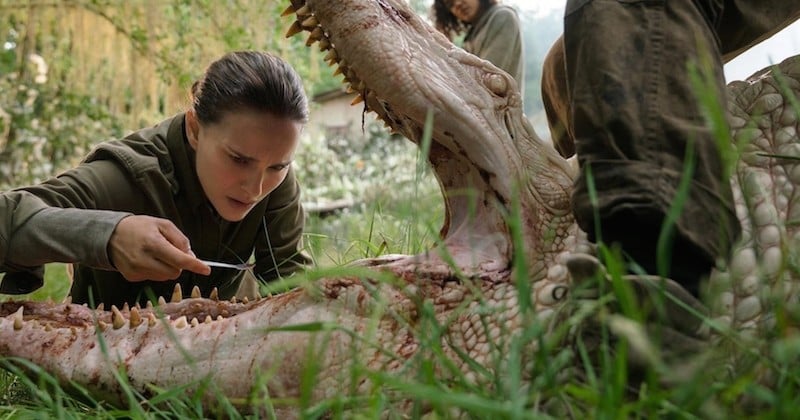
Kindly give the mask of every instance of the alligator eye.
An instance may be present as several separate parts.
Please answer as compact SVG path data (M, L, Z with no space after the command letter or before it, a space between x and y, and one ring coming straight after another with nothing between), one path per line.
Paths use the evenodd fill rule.
M495 94L501 97L505 97L507 93L508 89L508 84L505 78L502 75L494 73L496 74L490 74L486 76L484 81L489 90Z

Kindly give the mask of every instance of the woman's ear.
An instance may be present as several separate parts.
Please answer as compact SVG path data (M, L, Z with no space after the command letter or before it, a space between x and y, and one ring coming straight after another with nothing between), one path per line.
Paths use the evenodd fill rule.
M191 108L185 113L186 131L186 135L190 145L196 152L198 144L199 128L199 122L195 113Z

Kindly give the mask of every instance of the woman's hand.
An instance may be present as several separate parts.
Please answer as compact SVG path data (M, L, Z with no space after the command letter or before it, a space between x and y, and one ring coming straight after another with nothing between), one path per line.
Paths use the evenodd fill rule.
M184 269L200 274L209 275L212 269L195 257L191 249L189 239L169 220L148 216L134 215L126 217L120 221L111 236L108 246L109 257L116 268L127 280L131 282L149 280L163 281L177 278Z

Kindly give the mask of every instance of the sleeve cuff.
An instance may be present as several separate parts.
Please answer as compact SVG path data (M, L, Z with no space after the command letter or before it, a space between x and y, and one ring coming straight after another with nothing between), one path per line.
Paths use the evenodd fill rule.
M119 221L132 214L124 212L51 207L42 210L34 215L10 237L7 261L15 266L34 267L54 262L72 263L77 262L96 268L110 270L114 269L107 252L107 244Z

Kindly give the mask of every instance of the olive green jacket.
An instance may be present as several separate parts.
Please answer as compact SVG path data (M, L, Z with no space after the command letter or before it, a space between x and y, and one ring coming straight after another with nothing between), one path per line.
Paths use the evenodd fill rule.
M516 81L520 92L524 92L524 54L521 27L517 12L511 7L499 4L492 6L471 26L464 39L464 49L469 52L491 63L510 74Z
M283 182L240 222L228 222L220 218L204 195L194 168L194 153L185 136L184 114L179 114L152 127L138 131L121 140L103 143L90 153L80 165L38 185L0 193L0 271L7 272L0 287L0 293L25 293L41 286L41 265L52 262L76 263L71 294L74 302L90 302L112 304L145 302L149 295L169 297L177 280L186 294L196 285L206 297L215 286L221 298L228 298L235 294L244 273L228 269L213 268L210 277L184 271L176 281L127 282L114 268L107 254L108 241L118 222L130 214L147 215L169 219L189 238L193 251L199 258L230 262L248 261L255 254L255 275L265 281L290 274L309 262L300 249L304 218L298 183L291 169Z

